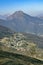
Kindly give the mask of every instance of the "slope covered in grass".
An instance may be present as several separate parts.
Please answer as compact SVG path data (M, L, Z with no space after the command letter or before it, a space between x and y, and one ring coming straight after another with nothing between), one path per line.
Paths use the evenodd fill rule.
M43 61L30 57L23 55L18 54L14 53L16 54L3 51L0 51L0 65L43 65Z

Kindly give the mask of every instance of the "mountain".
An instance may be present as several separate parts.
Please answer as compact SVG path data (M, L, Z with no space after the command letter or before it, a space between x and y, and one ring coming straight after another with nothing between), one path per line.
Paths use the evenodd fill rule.
M4 26L1 26L0 24L0 39L4 37L10 37L8 36L12 35L13 32L8 28Z
M0 24L0 33L1 31L6 32L4 31L9 32L12 31L8 28L4 26L1 26Z
M0 19L4 19L5 21L6 17L7 16L2 15L0 15Z
M6 20L4 20L0 19L0 25L6 26L7 27L17 32L22 32L31 33L35 33L37 35L42 35L43 33L43 20L39 18L35 17L33 17L27 14L22 11L16 11L16 12L9 16L8 16Z
M37 15L38 18L43 19L43 13L41 13Z
M17 11L11 15L6 18L8 19L0 19L0 65L43 65L43 37L40 37L39 34L43 34L43 20L39 18L30 16L30 15L23 13L25 12L19 11Z

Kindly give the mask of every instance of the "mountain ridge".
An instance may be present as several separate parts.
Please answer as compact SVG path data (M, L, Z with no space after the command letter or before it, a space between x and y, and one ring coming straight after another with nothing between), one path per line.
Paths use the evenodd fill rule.
M16 12L9 16L8 16L6 20L0 20L0 25L2 25L7 27L17 32L22 32L31 33L35 33L37 35L42 35L43 33L43 20L39 18L31 16L21 11L16 11Z

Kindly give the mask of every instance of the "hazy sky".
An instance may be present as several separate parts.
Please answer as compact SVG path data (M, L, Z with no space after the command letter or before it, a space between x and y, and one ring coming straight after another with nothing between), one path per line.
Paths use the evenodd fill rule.
M31 15L36 15L37 12L37 14L43 12L43 0L0 0L0 14L7 14L12 13L16 11L21 10Z

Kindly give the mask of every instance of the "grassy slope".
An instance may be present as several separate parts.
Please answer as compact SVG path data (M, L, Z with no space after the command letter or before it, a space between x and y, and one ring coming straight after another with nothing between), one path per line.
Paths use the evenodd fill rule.
M43 65L43 61L41 61L37 59L30 57L18 54L14 53L16 54L3 51L0 51L0 65Z

